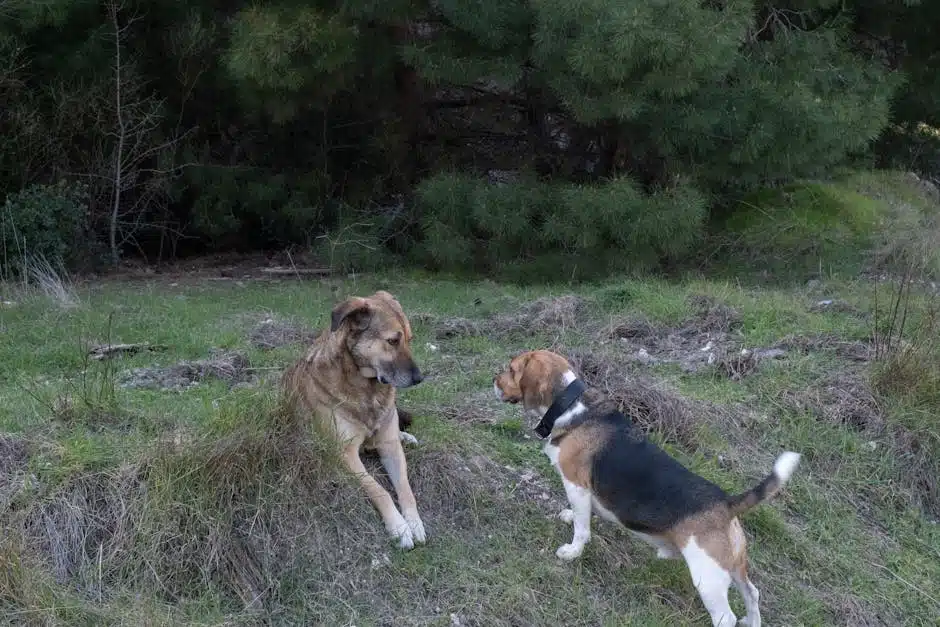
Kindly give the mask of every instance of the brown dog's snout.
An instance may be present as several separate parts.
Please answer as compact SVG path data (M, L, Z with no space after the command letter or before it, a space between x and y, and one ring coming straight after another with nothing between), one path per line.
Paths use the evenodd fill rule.
M422 382L425 378L418 366L416 364L412 364L411 369L411 377L414 386Z

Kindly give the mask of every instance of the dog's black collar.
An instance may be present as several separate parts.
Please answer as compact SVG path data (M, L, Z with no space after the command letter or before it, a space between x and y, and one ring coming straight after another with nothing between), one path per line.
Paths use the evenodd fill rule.
M540 438L544 439L551 433L556 420L578 400L586 389L585 384L579 379L575 379L557 396L555 397L554 401L535 428L535 432Z

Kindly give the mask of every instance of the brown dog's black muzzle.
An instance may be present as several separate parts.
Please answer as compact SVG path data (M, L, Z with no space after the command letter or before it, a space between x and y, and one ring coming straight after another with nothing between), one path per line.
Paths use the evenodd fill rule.
M395 362L393 362L387 370L383 372L384 369L379 369L378 374L378 378L381 383L392 385L399 388L407 388L421 383L426 378L414 361L409 359Z

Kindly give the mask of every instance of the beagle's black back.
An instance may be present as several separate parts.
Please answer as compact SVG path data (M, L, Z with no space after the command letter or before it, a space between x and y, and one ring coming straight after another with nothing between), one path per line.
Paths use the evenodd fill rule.
M729 496L722 488L687 469L644 436L621 412L608 410L591 415L592 409L588 408L588 416L582 417L603 424L609 436L594 455L592 466L592 491L600 503L618 518L623 525L631 530L646 533L664 532L683 519L719 503L728 503Z

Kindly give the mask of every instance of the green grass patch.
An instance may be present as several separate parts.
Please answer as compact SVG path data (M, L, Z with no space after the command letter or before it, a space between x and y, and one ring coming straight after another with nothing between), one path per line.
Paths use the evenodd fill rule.
M805 460L783 495L743 517L765 621L785 625L856 624L868 614L888 623L931 624L940 611L940 533L911 473L935 473L931 466L911 467L891 428L937 438L936 413L900 400L881 407L884 432L828 418L821 382L851 370L866 382L871 364L848 360L844 348L870 337L870 288L858 283L825 282L813 289L758 289L720 281L611 280L577 288L549 286L527 288L403 273L327 282L107 282L78 287L81 306L65 309L45 298L25 293L16 306L0 309L4 341L0 350L0 523L9 540L0 547L0 617L9 624L248 624L425 625L699 625L708 620L682 562L656 560L651 549L600 519L582 560L560 564L553 551L569 540L570 528L551 516L563 506L563 490L518 407L499 405L492 394L492 376L518 350L547 346L583 351L611 369L602 375L626 387L653 380L689 419L678 425L656 416L645 423L654 439L689 467L733 491L744 490L767 473L780 450L800 450ZM267 317L310 328L324 327L336 296L367 293L388 288L415 319L415 355L429 379L399 396L402 406L413 411L419 446L406 449L412 481L430 536L429 544L403 554L389 542L370 504L333 465L312 431L288 437L278 408L277 374L304 350L298 343L264 350L250 341L252 329ZM665 362L645 366L631 358L640 345L656 354L670 334L689 338L679 349L697 353L708 336L730 351L802 338L782 357L733 382L705 364L690 370ZM119 381L132 369L162 367L205 358L220 349L245 353L253 377L238 382L212 378L174 390L123 388ZM108 342L148 342L168 347L100 363L85 358L87 345ZM573 320L532 313L531 301L574 294L582 304ZM609 335L612 322L632 317L648 320L650 336L621 339ZM476 323L470 332L438 336L440 325L456 317ZM851 310L814 311L813 304L828 296L851 303ZM723 307L720 331L708 330L703 305ZM521 311L532 315L532 328L499 327ZM376 459L367 456L368 465L382 478ZM732 606L743 616L740 600L733 591Z

